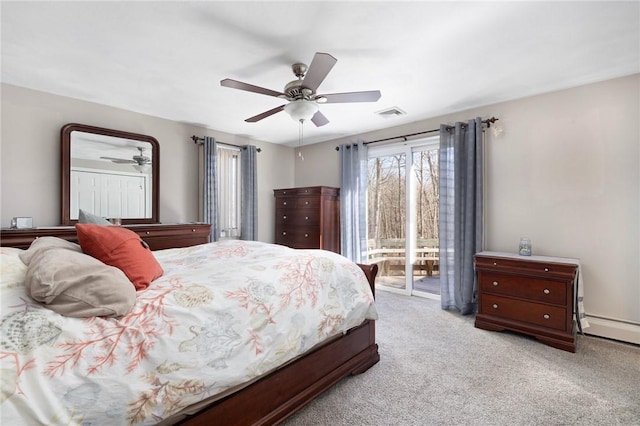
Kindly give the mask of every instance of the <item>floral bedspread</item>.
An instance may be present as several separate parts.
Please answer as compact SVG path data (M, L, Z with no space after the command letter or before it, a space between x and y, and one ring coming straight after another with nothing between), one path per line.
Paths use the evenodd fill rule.
M132 312L121 318L66 318L37 303L27 295L23 282L26 268L18 258L19 249L0 248L1 282L0 412L2 424L92 425L155 424L188 406L267 372L303 353L322 341L377 316L368 282L359 267L335 253L317 250L295 250L271 244L235 240L154 252L166 273L147 289L139 292Z

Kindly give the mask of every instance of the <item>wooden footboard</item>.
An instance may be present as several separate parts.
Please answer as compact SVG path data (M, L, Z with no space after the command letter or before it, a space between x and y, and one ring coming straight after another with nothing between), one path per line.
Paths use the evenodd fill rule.
M347 376L362 373L379 361L378 347L375 341L375 321L367 320L360 326L351 330L346 334L317 349L241 390L218 401L194 415L183 420L178 424L185 425L209 425L213 424L236 425L271 425L279 423L306 405L323 392ZM378 269L377 265L359 265L363 270L373 290Z

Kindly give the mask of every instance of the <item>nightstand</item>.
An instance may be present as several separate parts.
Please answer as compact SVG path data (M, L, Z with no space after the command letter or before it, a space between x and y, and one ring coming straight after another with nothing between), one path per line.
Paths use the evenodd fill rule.
M520 256L516 254L492 252L482 252L475 255L475 266L478 277L478 311L475 322L475 327L493 331L509 330L527 334L550 346L572 352L576 350L576 323L574 318L576 289L579 264L577 259L558 258L542 256Z

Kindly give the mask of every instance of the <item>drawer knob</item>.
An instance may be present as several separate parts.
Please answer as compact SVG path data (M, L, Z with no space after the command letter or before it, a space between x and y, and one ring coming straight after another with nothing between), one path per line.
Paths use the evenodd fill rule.
M284 214L283 219L287 219L287 216L285 215Z
M545 267L544 270L545 272L549 272L550 270L550 268Z
M192 232L196 232L196 229L192 229Z
M304 234L305 238L309 236L309 234Z
M287 202L285 201L284 200L283 205L287 205Z
M550 290L546 288L543 290L544 294L550 294Z
M148 235L150 234L150 231L146 231L145 234Z
M308 205L310 203L307 201L305 201L305 205Z
M498 304L494 304L491 306L495 309L499 308L498 307Z
M496 266L497 264L497 262L493 262L493 265Z
M549 314L545 314L544 313L543 318L547 320L548 318L549 320L550 316Z
M282 235L286 235L286 232L282 232Z
M500 284L496 281L494 281L492 282L493 286L497 286L496 287Z
M305 216L305 220L308 220L309 219L308 215L306 218Z

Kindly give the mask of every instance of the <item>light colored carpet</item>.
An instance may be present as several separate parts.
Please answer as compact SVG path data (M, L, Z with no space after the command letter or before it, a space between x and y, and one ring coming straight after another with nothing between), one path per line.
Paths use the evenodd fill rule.
M344 379L283 424L287 426L332 425L614 425L640 425L640 347L633 345L587 336L579 336L576 354L552 348L521 334L480 330L473 327L474 317L441 310L438 301L378 291L376 296L380 318L376 326L381 361L363 374Z

